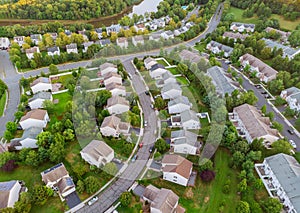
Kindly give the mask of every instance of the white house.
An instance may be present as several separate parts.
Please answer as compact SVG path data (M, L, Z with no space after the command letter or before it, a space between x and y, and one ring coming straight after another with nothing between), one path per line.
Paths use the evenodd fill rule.
M164 100L167 99L173 99L177 98L177 97L182 95L182 90L178 84L171 83L167 83L169 84L166 84L162 87L161 92L162 97Z
M38 148L38 145L36 144L37 140L37 136L42 132L43 132L43 129L39 127L31 127L29 128L24 130L23 134L21 138L15 138L10 141L10 146L9 144L10 149L16 150L20 150L24 148Z
M66 50L68 54L73 53L78 54L77 44L76 43L72 43L68 45L66 45Z
M162 165L163 179L183 186L187 186L188 184L189 179L191 175L193 166L192 162L178 155L173 154L173 155L168 154L164 156L162 160Z
M116 42L119 47L123 48L127 48L128 46L128 41L126 37L120 37L122 38L117 38Z
M191 110L187 110L180 113L181 121L181 126L185 129L200 129L201 127L201 125L198 117L196 113L197 112L195 112Z
M100 65L99 70L100 68L101 76L107 75L105 74L112 72L117 73L118 71L117 66L111 63L105 62L104 64Z
M230 39L232 39L236 42L239 38L242 42L243 41L249 36L248 34L244 34L237 32L238 33L230 32L224 32L223 37L223 38L227 38L226 37Z
M90 42L85 42L81 45L83 45L83 49L82 52L85 53L86 53L89 47L95 43L92 41L88 41Z
M39 42L42 41L42 35L40 34L34 34L30 35L30 37L31 41L35 44L33 45L38 45Z
M156 33L152 33L149 35L149 39L151 42L151 40L155 41L159 41L162 37L161 38L161 34Z
M233 51L233 48L222 44L215 41L211 41L207 44L206 49L207 49L211 51L211 52L215 54L219 54L223 52L224 53L224 57L229 57Z
M182 61L190 61L192 63L197 63L201 61L202 60L206 60L205 58L200 56L199 53L200 52L194 52L187 50L182 50L179 54L180 57Z
M156 86L159 88L163 87L166 84L172 83L175 84L177 83L177 81L173 74L172 74L168 71L164 73L163 73L160 78L161 79L157 79L156 82Z
M13 39L14 42L18 44L18 45L22 47L22 46L25 42L25 36L15 36Z
M103 136L107 136L120 137L118 136L122 133L125 134L129 134L130 124L125 122L121 122L121 119L114 115L110 115L112 116L105 117L101 125L100 130Z
M172 131L171 134L171 141L170 145L171 149L174 153L186 154L195 155L200 153L199 150L201 146L200 142L197 141L197 134L191 132L186 130L178 130L176 131Z
M43 77L39 77L30 84L31 89L33 93L33 94L43 91L50 91L52 90L52 86L50 82L49 78Z
M77 34L81 35L82 35L82 36L84 40L84 41L88 41L89 40L87 34L86 35L86 30L85 29L77 32L79 33Z
M47 124L50 120L48 114L46 110L36 109L33 110L26 113L28 114L25 115L21 118L19 123L23 130L27 129L31 127L36 127L45 128Z
M129 111L130 108L129 101L124 98L125 97L117 96L113 96L107 100L107 104L106 108L109 112L111 114L121 114L125 112Z
M133 36L132 38L132 42L134 46L137 46L139 44L143 45L144 43L144 39L142 35L138 35L140 36Z
M167 70L166 70L164 66L160 64L153 64L155 65L151 66L150 71L149 69L150 75L151 77L155 79L157 79L161 78L162 74L163 74L169 71Z
M39 47L36 46L25 50L27 58L30 60L34 58L34 53L40 53Z
M300 166L296 159L292 156L281 153L265 158L262 163L255 164L255 168L265 187L268 192L270 197L277 198L282 203L284 208L284 212L293 213L300 212Z
M101 38L102 40L103 35L103 33L102 35L103 32L102 28L96 28L95 31L97 33L99 41Z
M110 72L104 75L104 84L105 86L111 83L120 84L121 86L122 82L122 78L119 74L112 72Z
M10 42L8 38L6 37L0 37L0 49L4 49L5 50L9 48L10 44Z
M112 96L126 96L126 91L125 87L119 84L113 83L111 83L105 86L107 90L111 92Z
M30 97L28 104L31 109L34 109L43 108L43 104L45 100L53 101L51 100L53 100L51 92L39 92L35 94L34 95L31 99Z
M233 113L229 114L230 121L234 123L238 131L240 136L243 137L250 143L255 139L264 139L264 145L267 146L271 145L274 141L278 140L279 138L278 130L270 128L271 123L269 118L267 117L263 117L262 113L253 106L252 106L248 104L243 104L243 105L236 107L233 109Z
M108 35L113 32L115 33L119 33L121 29L121 28L120 24L115 24L117 25L112 24L111 26L107 27L106 26L106 31Z
M292 87L282 91L280 96L285 100L286 100L290 108L296 111L300 111L300 89L295 87Z
M52 33L54 32L49 32L46 34L49 34L51 38L55 41L57 39L58 35L56 32Z
M242 33L242 32L246 31L247 32L254 32L255 28L255 24L248 24L244 23L232 22L230 28L230 30L234 31L238 31Z
M168 31L164 31L161 33L161 37L167 40L168 39L173 39L174 37L174 33L170 30Z
M82 158L91 165L94 165L98 167L102 166L112 161L114 157L114 150L104 142L102 141L96 140L92 140L88 145L83 148L80 152Z
M60 53L60 48L56 46L51 47L47 48L47 54L50 56L58 55L59 57Z
M143 193L143 200L149 202L150 204L150 212L161 213L184 213L185 209L181 207L178 203L179 197L172 191L168 189L163 188L159 189L154 186L150 184L145 189Z
M103 46L101 47L106 46L107 46L111 44L111 43L110 39L100 39L100 40L95 42L95 44L100 44L100 46Z
M41 171L42 180L46 185L48 187L59 193L58 194L63 202L67 196L76 191L75 186L75 185L73 181L65 167L63 163L60 163L56 165L42 172Z
M151 70L150 69L152 66L157 64L157 61L151 57L147 57L144 61L144 65L147 70Z
M268 27L264 30L268 33L269 33L273 31L274 32L280 35L281 37L281 41L285 42L289 39L288 38L291 34L291 32L287 32L276 29L271 27Z
M239 60L242 66L245 68L249 66L250 67L250 71L256 73L256 77L260 79L260 81L262 81L266 83L272 80L276 79L277 74L278 72L274 69L268 65L263 62L259 59L247 53L246 55L241 56Z
M177 114L187 110L191 109L192 104L189 101L187 97L183 96L180 96L176 98L169 101L168 104L168 110L169 114Z
M18 201L20 196L21 192L26 191L27 191L27 187L23 190L22 191L22 186L20 182L21 181L13 180L9 180L11 181L1 182L0 183L0 212L1 210L1 209L8 208L8 207L13 208L15 203Z

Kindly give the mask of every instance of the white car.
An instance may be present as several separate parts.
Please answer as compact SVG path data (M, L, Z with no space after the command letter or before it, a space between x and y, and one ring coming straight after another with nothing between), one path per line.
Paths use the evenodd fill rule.
M146 120L144 123L145 128L146 126L147 128L148 123Z
M95 203L98 199L98 197L94 197L89 201L88 202L89 207L90 206Z
M295 150L297 147L296 143L292 140L289 140L289 142L292 146Z

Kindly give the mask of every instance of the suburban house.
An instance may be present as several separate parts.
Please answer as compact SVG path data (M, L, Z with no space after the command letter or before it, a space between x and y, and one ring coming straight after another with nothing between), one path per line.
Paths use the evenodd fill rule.
M143 193L143 200L144 200L150 203L150 212L161 213L184 213L185 209L179 205L178 204L179 197L171 190L163 188L159 189L154 186L150 184L145 189Z
M87 41L89 42L85 42L81 45L83 45L83 49L82 52L85 53L86 53L89 47L95 43L92 41Z
M175 36L179 36L179 35L184 33L188 31L188 28L185 26L182 27L178 29L174 30L174 34Z
M168 110L169 114L177 114L190 109L192 105L187 97L183 96L180 96L176 98L169 101L168 104Z
M263 163L255 164L255 168L265 187L268 192L270 197L277 198L283 205L283 212L292 213L300 212L300 166L297 160L292 156L281 153L268 157L264 159Z
M293 48L289 46L282 45L281 43L268 39L263 38L262 40L264 40L267 47L271 48L272 50L276 47L277 51L278 49L282 49L283 51L283 57L288 57L290 61L292 59L296 56L296 55L300 53L300 48L296 49Z
M121 122L121 119L114 115L110 115L112 116L105 117L100 128L100 132L101 132L103 136L107 136L120 137L118 136L122 133L125 134L129 134L130 124L125 122Z
M30 38L32 42L33 43L35 44L33 45L38 45L39 42L42 41L42 35L40 34L33 34L29 36L31 37Z
M51 92L39 92L35 94L34 93L33 97L28 100L28 104L31 109L34 109L43 108L43 102L46 100L52 101L53 100Z
M40 53L39 47L36 46L25 50L27 58L30 60L34 58L34 53Z
M286 42L288 41L288 38L291 34L291 32L287 32L276 29L271 27L268 27L264 30L268 33L269 33L273 31L274 32L280 35L281 37L281 41Z
M201 57L198 52L194 52L187 50L182 50L179 54L180 57L182 61L190 61L192 63L197 63L201 61L201 59L206 59L202 57Z
M248 65L249 67L251 72L257 72L256 75L260 80L266 83L272 80L276 79L277 74L278 72L274 69L268 65L263 62L259 59L247 53L239 58L241 64L245 69Z
M42 172L41 171L42 180L46 185L48 187L54 190L55 191L57 191L62 201L64 201L67 196L76 191L75 186L75 185L73 181L65 167L63 163L60 163L56 165Z
M100 68L101 76L107 75L105 74L112 72L116 73L118 72L117 65L111 64L113 63L106 62L104 63L101 65L100 64L99 70Z
M142 31L146 30L145 26L142 22L141 24L137 24L133 26L137 33L139 31L144 32Z
M159 88L163 87L166 84L172 83L176 84L177 82L177 81L173 74L172 74L168 71L166 72L161 75L161 79L157 79L156 82L156 86Z
M106 31L108 35L113 32L115 33L119 33L121 29L121 28L120 24L112 25L114 24L110 25L112 26L106 27Z
M137 46L139 44L143 45L144 43L144 39L142 35L137 35L139 36L133 36L132 38L132 42L134 46Z
M161 35L157 33L151 33L149 36L149 40L159 41L161 39Z
M255 139L259 139L263 138L264 140L264 145L268 147L270 145L275 141L279 139L279 137L278 130L270 128L271 123L269 118L267 117L263 117L262 113L253 106L252 106L248 104L244 104L242 105L234 108L232 113L229 113L229 117L231 121L236 127L240 136L244 138L250 143Z
M216 87L216 91L220 96L225 97L226 94L231 95L231 93L235 90L240 89L237 87L239 87L238 83L234 81L230 78L230 74L225 72L224 69L218 66L214 66L208 69L207 70L207 76L209 76L212 80L213 85Z
M186 130L179 130L175 131L172 131L171 134L171 141L170 145L171 149L170 151L172 151L175 153L186 154L195 155L200 153L200 151L201 143L197 141L197 134L194 133Z
M10 44L10 42L8 38L6 37L0 37L0 49L1 49L5 50L9 48Z
M154 19L150 22L146 23L145 26L148 26L151 31L155 31L159 28L164 28L166 24L165 20L162 18L158 19Z
M96 28L95 31L97 33L99 41L101 38L102 40L103 34L102 36L103 31L102 28Z
M50 91L52 90L52 86L50 82L49 78L43 77L39 77L30 84L31 89L33 93L34 94L35 94L42 91Z
M78 34L83 36L84 41L88 41L89 40L85 29L84 30L78 31Z
M46 33L49 34L54 41L57 39L58 35L56 32L52 33L54 32L50 32Z
M104 75L104 84L105 86L111 83L120 84L122 84L122 77L118 74L114 72L110 72Z
M174 33L170 30L166 31L164 31L161 33L161 37L167 40L168 39L173 39L174 37Z
M300 89L295 87L291 87L291 88L286 89L282 91L280 96L285 100L286 100L290 108L296 111L300 111Z
M60 53L60 48L58 46L55 46L47 48L47 54L50 56L58 55L59 57Z
M206 49L207 49L211 51L212 53L217 54L224 53L224 57L229 57L231 54L233 50L233 48L222 44L215 41L211 41L207 44Z
M100 39L100 40L95 42L95 44L100 44L102 46L107 46L111 44L111 43L110 39Z
M117 38L116 42L119 47L123 48L127 48L128 46L128 41L126 37L119 37L121 38Z
M68 54L73 53L78 54L77 44L76 43L72 43L68 45L66 45L66 50Z
M230 30L234 31L238 31L242 33L242 32L246 31L247 32L254 32L255 28L255 24L248 24L244 23L232 22L230 28Z
M25 42L25 36L15 36L13 39L14 42L18 44L18 45L22 47L22 46Z
M114 150L104 142L102 141L96 140L92 140L88 145L83 148L80 152L82 158L91 165L94 165L99 168L101 166L103 166L108 163L112 161L114 157Z
M72 33L70 30L66 29L65 31L64 29L64 33L69 37L73 34Z
M177 97L182 95L182 90L180 86L176 83L175 84L173 83L170 83L166 84L162 87L161 92L162 97L164 100L169 99L173 99L177 98Z
M21 118L19 123L23 130L27 129L31 127L36 127L45 128L47 124L50 120L48 114L46 110L36 109L33 110L26 113L28 114L25 115Z
M112 83L109 84L104 87L109 91L111 92L112 96L126 96L126 91L125 87L120 84Z
M121 114L125 112L129 111L130 108L129 101L124 98L125 97L117 96L113 96L107 100L107 104L106 108L109 112L111 114Z
M195 112L191 110L187 110L185 111L184 111L179 114L172 116L171 117L171 121L172 127L177 127L175 126L181 127L184 129L200 129L201 127L201 125L198 117L196 113L197 112Z
M31 127L29 128L24 130L23 134L21 138L15 138L10 141L9 149L12 150L20 150L24 148L38 148L38 145L36 144L37 140L37 136L42 132L43 132L43 128L39 127Z
M157 64L157 61L151 57L147 57L144 61L144 65L147 70L151 70L150 69L153 65Z
M193 163L179 155L174 154L170 155L171 154L165 154L162 160L162 165L163 179L180 185L187 186L188 184L189 179L191 175L193 166Z
M160 64L153 64L155 65L151 66L150 71L149 70L151 78L157 79L160 78L163 73L168 72L168 70L166 70L164 66Z
M239 38L242 42L243 41L250 35L246 34L242 34L238 32L237 33L231 32L224 32L223 37L224 38L228 37L230 39L234 39L235 43Z
M12 180L4 182L0 182L0 210L6 208L13 208L15 203L18 201L20 196L21 192L26 192L27 190L27 188L22 186L22 181Z

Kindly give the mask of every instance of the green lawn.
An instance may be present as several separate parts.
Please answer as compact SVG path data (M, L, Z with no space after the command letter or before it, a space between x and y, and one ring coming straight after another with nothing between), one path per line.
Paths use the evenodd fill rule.
M57 99L60 101L56 104L55 105L55 115L60 116L64 113L66 104L67 102L72 100L72 96L67 92L63 92L65 93L55 94L53 96L53 100Z
M169 66L165 61L161 59L162 60L157 60L157 64L158 63L164 66Z
M135 196L132 196L132 199L130 205L128 207L124 207L120 205L117 207L117 211L120 213L140 213L140 210L142 210L142 204L143 203L139 202L139 198Z
M250 18L246 18L242 17L243 12L244 10L238 8L232 7L230 7L229 12L229 13L233 13L235 16L235 20L233 20L237 22L250 23L257 24L259 20L257 16L255 14L254 16ZM285 20L283 16L275 14L273 14L272 13L271 18L279 19L278 20L282 29L290 30L290 31L295 29L298 24L299 26L300 22L300 18L295 21L291 21Z
M4 112L6 101L6 95L7 97L6 92L3 92L5 93L1 96L0 101L0 116L2 116Z
M192 104L192 109L197 112L207 112L209 111L208 107L201 102L202 98L202 97L197 90L191 83L188 87L182 87L182 91L183 91L182 95L188 97L189 100Z
M197 44L194 48L198 50L200 52L204 52L206 48L206 43L200 42L202 43Z
M240 198L237 194L237 183L238 185L237 171L229 168L228 164L230 160L230 155L227 151L223 149L219 149L215 155L214 162L215 167L214 170L216 173L216 178L210 183L205 183L201 181L199 177L197 177L196 184L194 187L184 187L171 182L165 181L160 178L150 179L142 181L146 184L152 184L160 188L162 187L167 188L172 190L180 197L179 204L183 206L186 210L186 212L213 213L219 212L220 205L225 204L223 213L229 213L236 212L236 206L237 202ZM230 190L229 194L224 194L222 190L225 183L229 178L231 181L230 186Z
M173 68L167 68L167 70L168 70L174 75L176 75L181 74L176 67L171 67Z
M182 85L189 85L189 82L185 77L181 76L180 77L176 77L177 81Z

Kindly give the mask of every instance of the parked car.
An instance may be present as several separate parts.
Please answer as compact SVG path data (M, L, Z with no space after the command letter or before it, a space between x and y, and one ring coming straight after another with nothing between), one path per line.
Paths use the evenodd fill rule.
M146 96L147 95L150 95L149 91L145 91Z
M262 91L261 94L267 94L267 92L266 91Z
M292 146L295 150L297 147L296 143L292 140L289 140L289 142Z
M136 155L134 155L131 160L133 162L135 162L138 156Z
M141 148L143 147L143 143L142 141L139 145L140 149Z
M231 61L227 60L224 62L227 64L231 64Z
M88 205L91 205L95 203L98 199L98 197L94 196L96 197L93 197L89 202L88 200Z
M148 122L145 120L144 125L146 128L148 123Z
M263 88L261 87L263 86L259 85L254 86L258 89Z
M152 146L149 148L149 152L152 153L154 148L154 146Z
M265 97L266 98L270 98L270 95L266 94Z
M286 130L292 135L294 134L294 131L291 129Z

